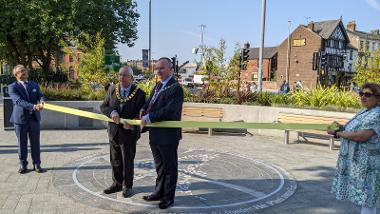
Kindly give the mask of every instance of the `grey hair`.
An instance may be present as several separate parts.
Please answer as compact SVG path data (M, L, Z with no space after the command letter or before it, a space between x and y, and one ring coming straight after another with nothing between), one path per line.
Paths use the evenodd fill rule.
M131 75L133 78L134 73L133 75L133 69L129 66L122 66L119 70L119 74L122 70L126 70L127 72L127 74Z
M24 70L27 71L27 69L25 68L26 67L20 64L18 65L17 65L13 68L12 73L15 77L16 75L16 73L18 69Z

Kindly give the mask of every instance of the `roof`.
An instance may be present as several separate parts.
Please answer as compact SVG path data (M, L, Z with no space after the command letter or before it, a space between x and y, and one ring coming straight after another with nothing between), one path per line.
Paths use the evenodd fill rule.
M377 34L370 33L359 31L352 31L348 29L346 29L347 32L357 36L361 38L364 38L372 40L380 40L380 35L375 35Z
M341 21L339 20L327 20L329 21L314 22L314 29L313 31L319 35L324 39L329 39L332 34L338 26L339 25Z
M265 47L263 51L263 58L266 59L273 58L274 56L278 51L278 47ZM258 48L250 48L249 51L249 55L248 59L250 60L255 59L259 59L259 53L260 49Z
M350 49L359 50L355 47L350 43L347 44L347 49Z

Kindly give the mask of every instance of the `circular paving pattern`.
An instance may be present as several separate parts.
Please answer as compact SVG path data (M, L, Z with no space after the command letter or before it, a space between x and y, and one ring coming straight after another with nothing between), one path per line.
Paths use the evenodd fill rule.
M292 195L297 187L295 180L291 175L279 167L245 156L231 153L208 150L189 150L179 154L179 174L175 201L175 205L165 212L173 213L251 213L257 210L266 208L282 202ZM146 202L141 199L143 195L153 192L156 174L151 153L146 151L138 153L135 160L134 195L129 198L123 198L121 193L106 195L101 192L112 184L111 168L109 161L109 154L98 154L80 159L57 170L54 179L54 186L61 192L79 202L104 209L123 212L144 213L159 213L163 211L157 208L157 202Z

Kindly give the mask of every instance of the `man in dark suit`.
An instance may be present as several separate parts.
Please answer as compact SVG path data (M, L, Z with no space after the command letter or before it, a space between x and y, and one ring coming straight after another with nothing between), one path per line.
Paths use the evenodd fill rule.
M22 65L16 65L13 70L13 74L17 80L8 86L9 94L13 102L13 111L11 117L10 122L14 124L16 134L18 141L18 152L20 164L19 173L23 174L27 172L27 150L28 134L31 147L31 155L33 163L33 169L38 173L42 173L40 154L40 119L41 121L40 111L43 110L43 103L45 99L39 88L38 84L32 81L28 81L28 70Z
M138 127L120 123L120 118L129 119L137 119L139 116L139 111L145 102L145 93L135 85L133 83L133 70L129 67L122 67L119 71L119 83L115 85L110 86L106 97L100 108L103 114L113 119L113 123L108 123L108 133L110 144L110 160L112 168L112 174L113 184L108 188L104 190L104 194L111 194L123 190L123 197L129 197L132 195L132 191L134 170L134 161L136 150L136 143L140 136L140 128Z
M157 175L156 181L155 190L151 195L147 195L142 198L146 201L160 201L159 206L160 209L166 209L174 203L174 199L178 175L178 157L177 150L179 142L181 138L181 128L149 128L149 142L155 163ZM162 58L156 63L155 70L158 80L158 81L148 100L145 104L140 112L142 127L147 124L152 122L167 121L180 121L181 119L182 106L184 97L182 88L174 78L173 75L171 59L166 58Z

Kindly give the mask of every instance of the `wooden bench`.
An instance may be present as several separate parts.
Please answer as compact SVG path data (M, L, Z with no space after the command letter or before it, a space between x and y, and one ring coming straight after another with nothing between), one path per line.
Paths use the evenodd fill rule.
M343 125L347 123L349 119L345 118L332 117L322 116L310 115L290 113L284 113L280 112L278 115L278 122L285 123L294 123L317 124L330 124L335 121ZM329 140L329 146L331 151L334 147L334 137L326 133L326 131L310 130L285 130L284 137L284 143L289 145L289 135L290 131L297 131L297 139L300 143L300 136L308 143L308 138L323 139Z
M222 121L223 115L223 110L222 108L210 107L195 107L185 106L182 110L182 120L185 121L209 122L218 122ZM212 136L213 133L212 128L208 128L208 136Z

